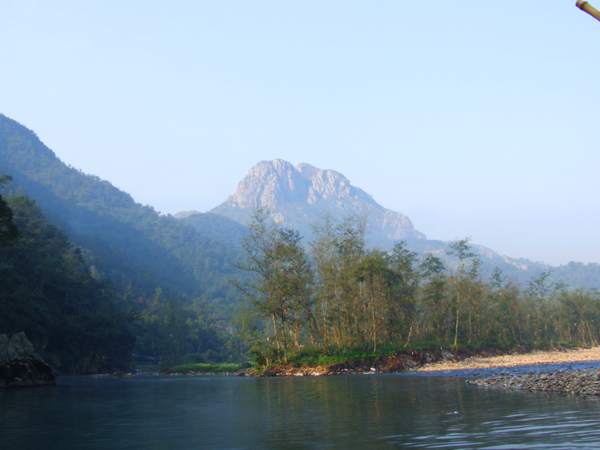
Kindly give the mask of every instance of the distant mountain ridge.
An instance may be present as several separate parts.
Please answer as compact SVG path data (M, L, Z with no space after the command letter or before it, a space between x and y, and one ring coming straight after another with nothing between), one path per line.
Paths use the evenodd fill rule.
M271 213L275 221L289 228L296 229L310 241L312 233L311 225L317 223L322 212L326 211L338 219L354 214L368 214L367 239L370 245L390 250L395 241L405 240L408 248L420 254L432 253L451 263L453 258L448 255L449 242L428 239L424 234L415 229L410 219L402 214L385 208L376 202L370 194L355 186L342 174L333 170L322 170L306 163L295 166L285 160L277 159L272 161L261 161L251 168L239 183L237 191L222 203L205 214L219 214L234 220L241 224L246 224L253 210L258 206L266 207ZM501 255L486 246L473 244L473 248L484 262L483 273L489 276L495 267L499 267L505 275L517 282L524 283L532 277L537 277L543 272L552 272L549 280L563 279L574 286L600 287L600 265L592 264L571 263L565 266L556 267L522 258L513 258ZM209 219L201 217L202 213L192 210L175 214L175 217L191 225L204 223Z
M258 206L266 207L271 213L275 221L291 228L298 229L305 237L311 234L310 225L317 222L321 213L326 211L338 219L350 215L360 215L367 214L367 230L372 241L387 246L397 240L408 239L427 239L424 234L415 229L410 219L403 214L385 208L376 202L373 197L361 189L352 185L344 175L333 170L321 170L309 164L303 163L295 167L287 161L278 159L271 161L261 161L248 171L244 179L240 181L236 192L220 205L208 212L228 217L244 224L253 210Z
M18 194L27 194L35 200L50 221L63 228L74 243L92 251L96 269L106 274L118 287L130 281L134 295L152 296L155 289L159 286L166 295L180 296L185 294L192 298L201 296L209 301L215 298L235 303L237 299L237 291L229 285L229 277L236 272L229 261L239 255L239 249L202 231L199 226L190 227L169 216L162 216L151 207L136 203L130 195L116 188L109 182L84 173L65 164L30 130L0 113L0 173L6 173L14 177L8 188Z
M333 170L322 170L306 163L302 163L295 167L287 161L278 159L270 161L261 161L249 170L244 178L240 181L236 192L227 198L224 202L207 213L222 215L245 225L256 207L264 207L268 209L275 221L289 228L298 230L309 242L312 236L312 225L318 223L322 213L326 212L339 220L351 215L367 215L367 239L368 245L390 250L396 241L405 240L408 248L421 254L432 253L445 259L453 260L448 255L448 243L437 240L430 240L422 233L415 229L410 219L403 214L385 208L375 201L372 196L360 188L353 186L343 174ZM488 264L485 270L491 271L494 266L500 266L506 274L519 281L526 279L533 274L538 274L550 267L527 261L519 260L502 256L487 247L475 244L474 248ZM175 217L184 220L201 220L198 211L176 213Z

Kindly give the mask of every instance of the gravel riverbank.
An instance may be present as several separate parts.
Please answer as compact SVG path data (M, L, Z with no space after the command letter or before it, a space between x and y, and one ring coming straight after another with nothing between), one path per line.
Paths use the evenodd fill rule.
M600 369L576 370L559 370L551 372L545 371L535 372L517 375L511 374L474 379L467 380L466 383L492 389L499 389L550 392L554 392L565 395L576 395L585 398L600 398Z
M414 372L479 371L488 369L499 368L513 368L525 366L551 365L600 362L600 346L589 348L558 349L549 351L534 351L529 353L515 354L508 354L497 356L474 356L462 359L443 359L413 369Z
M445 360L424 365L413 371L423 375L437 375L469 377L466 383L490 389L498 389L545 392L552 392L564 395L572 395L584 398L600 398L600 347L565 349L549 351L535 351L531 353L485 357L478 356L466 358L462 360Z

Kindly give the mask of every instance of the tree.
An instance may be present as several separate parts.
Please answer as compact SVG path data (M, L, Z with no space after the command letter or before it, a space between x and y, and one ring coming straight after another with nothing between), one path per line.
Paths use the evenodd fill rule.
M390 270L390 289L391 301L389 316L395 323L389 322L389 330L388 334L391 338L395 333L397 339L401 338L400 334L407 325L408 327L408 337L406 341L406 346L410 341L414 323L417 298L416 298L420 280L420 273L417 265L418 261L418 254L407 249L405 241L400 241L395 243L392 253L387 259L388 266Z
M18 229L13 220L13 212L0 194L0 246L4 246L8 244L18 237ZM0 176L0 189L7 186L12 177L5 174Z
M6 203L12 212L14 223L19 229L18 237L12 241L11 245L0 246L0 256L4 264L0 264L0 333L25 332L38 351L42 352L56 369L64 372L73 371L88 372L129 368L134 340L126 315L116 309L116 296L111 284L106 280L97 280L92 277L82 255L81 249L73 245L62 231L47 221L34 201L25 196L8 197Z
M253 214L249 227L249 235L243 239L242 245L246 255L245 260L237 265L241 270L251 272L254 276L252 281L234 284L240 289L251 308L251 312L259 317L272 323L278 358L283 354L284 362L288 361L288 333L293 335L296 345L303 327L312 316L311 307L311 299L312 271L305 251L301 244L301 237L297 231L281 228L271 220L269 212L263 208L258 208ZM254 348L261 348L261 352L268 352L268 346L255 345Z
M463 239L457 239L450 244L450 248L449 255L455 255L459 261L458 273L457 276L456 299L456 318L455 331L454 346L457 345L459 325L460 307L460 297L462 286L462 282L466 275L465 261L469 258L475 257L476 253L472 252L469 243L472 238L468 237Z
M377 308L376 301L378 296L374 294L376 290L380 291L389 286L392 276L392 272L387 265L386 256L384 251L373 250L366 255L356 267L355 272L356 277L359 282L365 282L369 297L369 304L371 312L371 318L372 322L371 329L371 333L373 345L373 352L375 355L377 348L377 332L378 328L377 313Z
M315 309L321 337L325 346L334 345L338 347L351 346L364 342L367 334L365 330L368 319L364 317L363 299L361 297L361 283L356 280L356 267L365 256L365 236L366 217L349 216L338 223L330 214L324 213L321 217L321 222L313 225L314 239L310 245L315 274Z

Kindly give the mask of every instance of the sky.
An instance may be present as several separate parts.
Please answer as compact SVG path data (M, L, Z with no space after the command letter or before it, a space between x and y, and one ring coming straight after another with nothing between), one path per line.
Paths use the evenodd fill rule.
M500 253L558 265L571 261L600 262L599 134L600 112L600 23L574 6L575 0L486 2L480 1L295 1L56 1L2 0L0 19L0 112L33 130L63 162L104 179L164 214L188 210L207 211L224 201L256 162L278 158L338 171L386 208L407 214L416 228L432 239L448 240L467 237Z

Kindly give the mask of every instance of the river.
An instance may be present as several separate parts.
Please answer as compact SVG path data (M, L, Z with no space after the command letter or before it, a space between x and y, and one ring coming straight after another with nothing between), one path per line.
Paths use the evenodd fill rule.
M203 377L145 377L123 378L59 377L57 387L50 387L0 391L0 450L52 449L306 449L475 448L505 449L512 448L600 448L600 402L550 394L488 390L466 384L464 378L454 377L401 375L397 374L320 377L260 378L207 376Z

